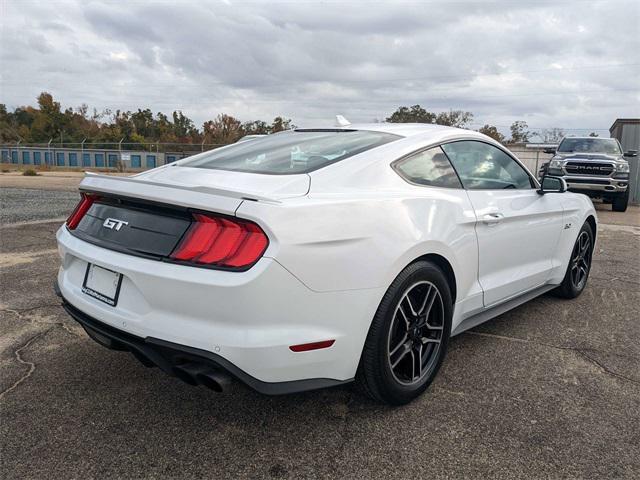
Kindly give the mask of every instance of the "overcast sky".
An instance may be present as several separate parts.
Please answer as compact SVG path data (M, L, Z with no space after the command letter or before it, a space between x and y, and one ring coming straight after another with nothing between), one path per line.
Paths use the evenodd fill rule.
M531 127L561 127L565 129L600 129L603 136L616 117L640 117L640 1L539 0L521 1L278 1L115 1L1 0L0 102L11 108L34 103L39 91L48 90L66 107L86 103L91 107L129 110L147 106L155 112L181 109L198 124L223 112L245 120L270 119L279 114L290 118L300 127L330 121L338 112L353 122L383 119L401 105L419 104L432 111L463 109L475 113L474 128L486 123L507 127L515 120L526 120Z

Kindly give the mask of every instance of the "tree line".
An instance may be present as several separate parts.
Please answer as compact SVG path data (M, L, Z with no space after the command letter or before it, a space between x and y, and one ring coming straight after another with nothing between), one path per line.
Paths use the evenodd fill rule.
M95 147L108 148L121 141L126 149L149 149L158 143L170 143L172 150L189 149L188 145L201 144L230 144L246 135L275 133L295 127L290 119L280 116L275 117L271 122L256 120L243 122L232 116L223 114L204 122L201 128L196 127L193 121L177 109L169 116L161 112L154 113L148 108L135 111L107 110L99 112L94 109L91 113L86 103L76 108L63 109L50 93L42 92L37 99L37 107L22 106L8 112L6 105L0 103L0 143L46 143L52 140L54 144L79 144L84 140ZM403 123L412 122L437 124L469 129L474 116L470 111L452 110L441 112L431 112L419 105L400 107L386 118L386 122ZM543 142L558 142L564 135L563 129L555 128L531 133L526 122L517 120L510 127L510 137L506 137L493 125L487 124L477 130L502 143L519 143L532 141L534 137Z
M291 120L280 116L276 117L270 123L260 120L243 122L229 115L219 114L216 118L204 122L201 128L197 128L193 121L180 111L175 111L169 116L161 112L155 114L148 108L135 111L106 110L99 112L95 109L90 113L88 106L83 104L79 107L63 109L50 93L42 92L37 99L37 107L22 106L8 112L6 105L0 103L0 143L46 143L52 140L54 144L79 144L84 140L93 146L99 148L108 148L121 141L126 149L149 149L158 143L171 143L173 151L187 149L189 145L210 144L217 145L233 143L245 135L273 133L293 128Z
M400 107L391 115L385 119L386 122L401 123L427 123L464 128L469 128L474 116L471 112L459 110L453 110L437 113L428 111L419 105L414 105L410 107ZM531 131L526 121L516 120L509 126L510 138L503 135L496 126L487 124L477 130L503 144L524 143L534 141L549 143L557 143L567 134L560 128L541 129L540 131ZM594 131L589 136L599 136Z

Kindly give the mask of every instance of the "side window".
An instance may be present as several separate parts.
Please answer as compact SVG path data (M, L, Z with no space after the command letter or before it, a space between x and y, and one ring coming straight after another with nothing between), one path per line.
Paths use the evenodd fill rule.
M501 150L489 144L476 141L459 141L442 145L443 149L455 168L465 188L477 190L486 189L531 189L533 186L529 175L515 160Z
M440 147L436 147L412 155L394 164L394 167L401 176L410 182L422 185L450 188L462 188L460 181L449 161Z

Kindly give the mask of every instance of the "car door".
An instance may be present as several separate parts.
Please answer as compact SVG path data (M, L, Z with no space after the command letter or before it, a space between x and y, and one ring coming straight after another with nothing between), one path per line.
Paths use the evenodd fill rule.
M537 193L536 184L523 166L505 151L491 144L480 141L463 140L441 145L453 165L468 195L477 217L476 230L479 251L478 280L484 292L484 305L490 306L546 283L551 273L553 256L563 227L563 208L557 194L541 195Z

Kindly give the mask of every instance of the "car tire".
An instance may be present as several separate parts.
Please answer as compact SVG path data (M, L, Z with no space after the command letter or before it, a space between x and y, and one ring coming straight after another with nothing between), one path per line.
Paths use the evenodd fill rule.
M616 212L625 212L627 209L629 197L629 187L627 187L627 190L622 194L617 195L613 197L612 204L612 210Z
M584 290L586 286L590 271L594 244L594 236L591 227L588 222L585 222L580 231L573 246L566 273L562 283L552 292L561 298L572 299L578 297Z
M451 328L453 305L450 286L445 275L439 267L429 261L418 261L405 268L387 290L376 312L366 339L356 377L356 383L361 391L376 401L392 405L402 405L408 403L426 390L436 375L446 354Z

